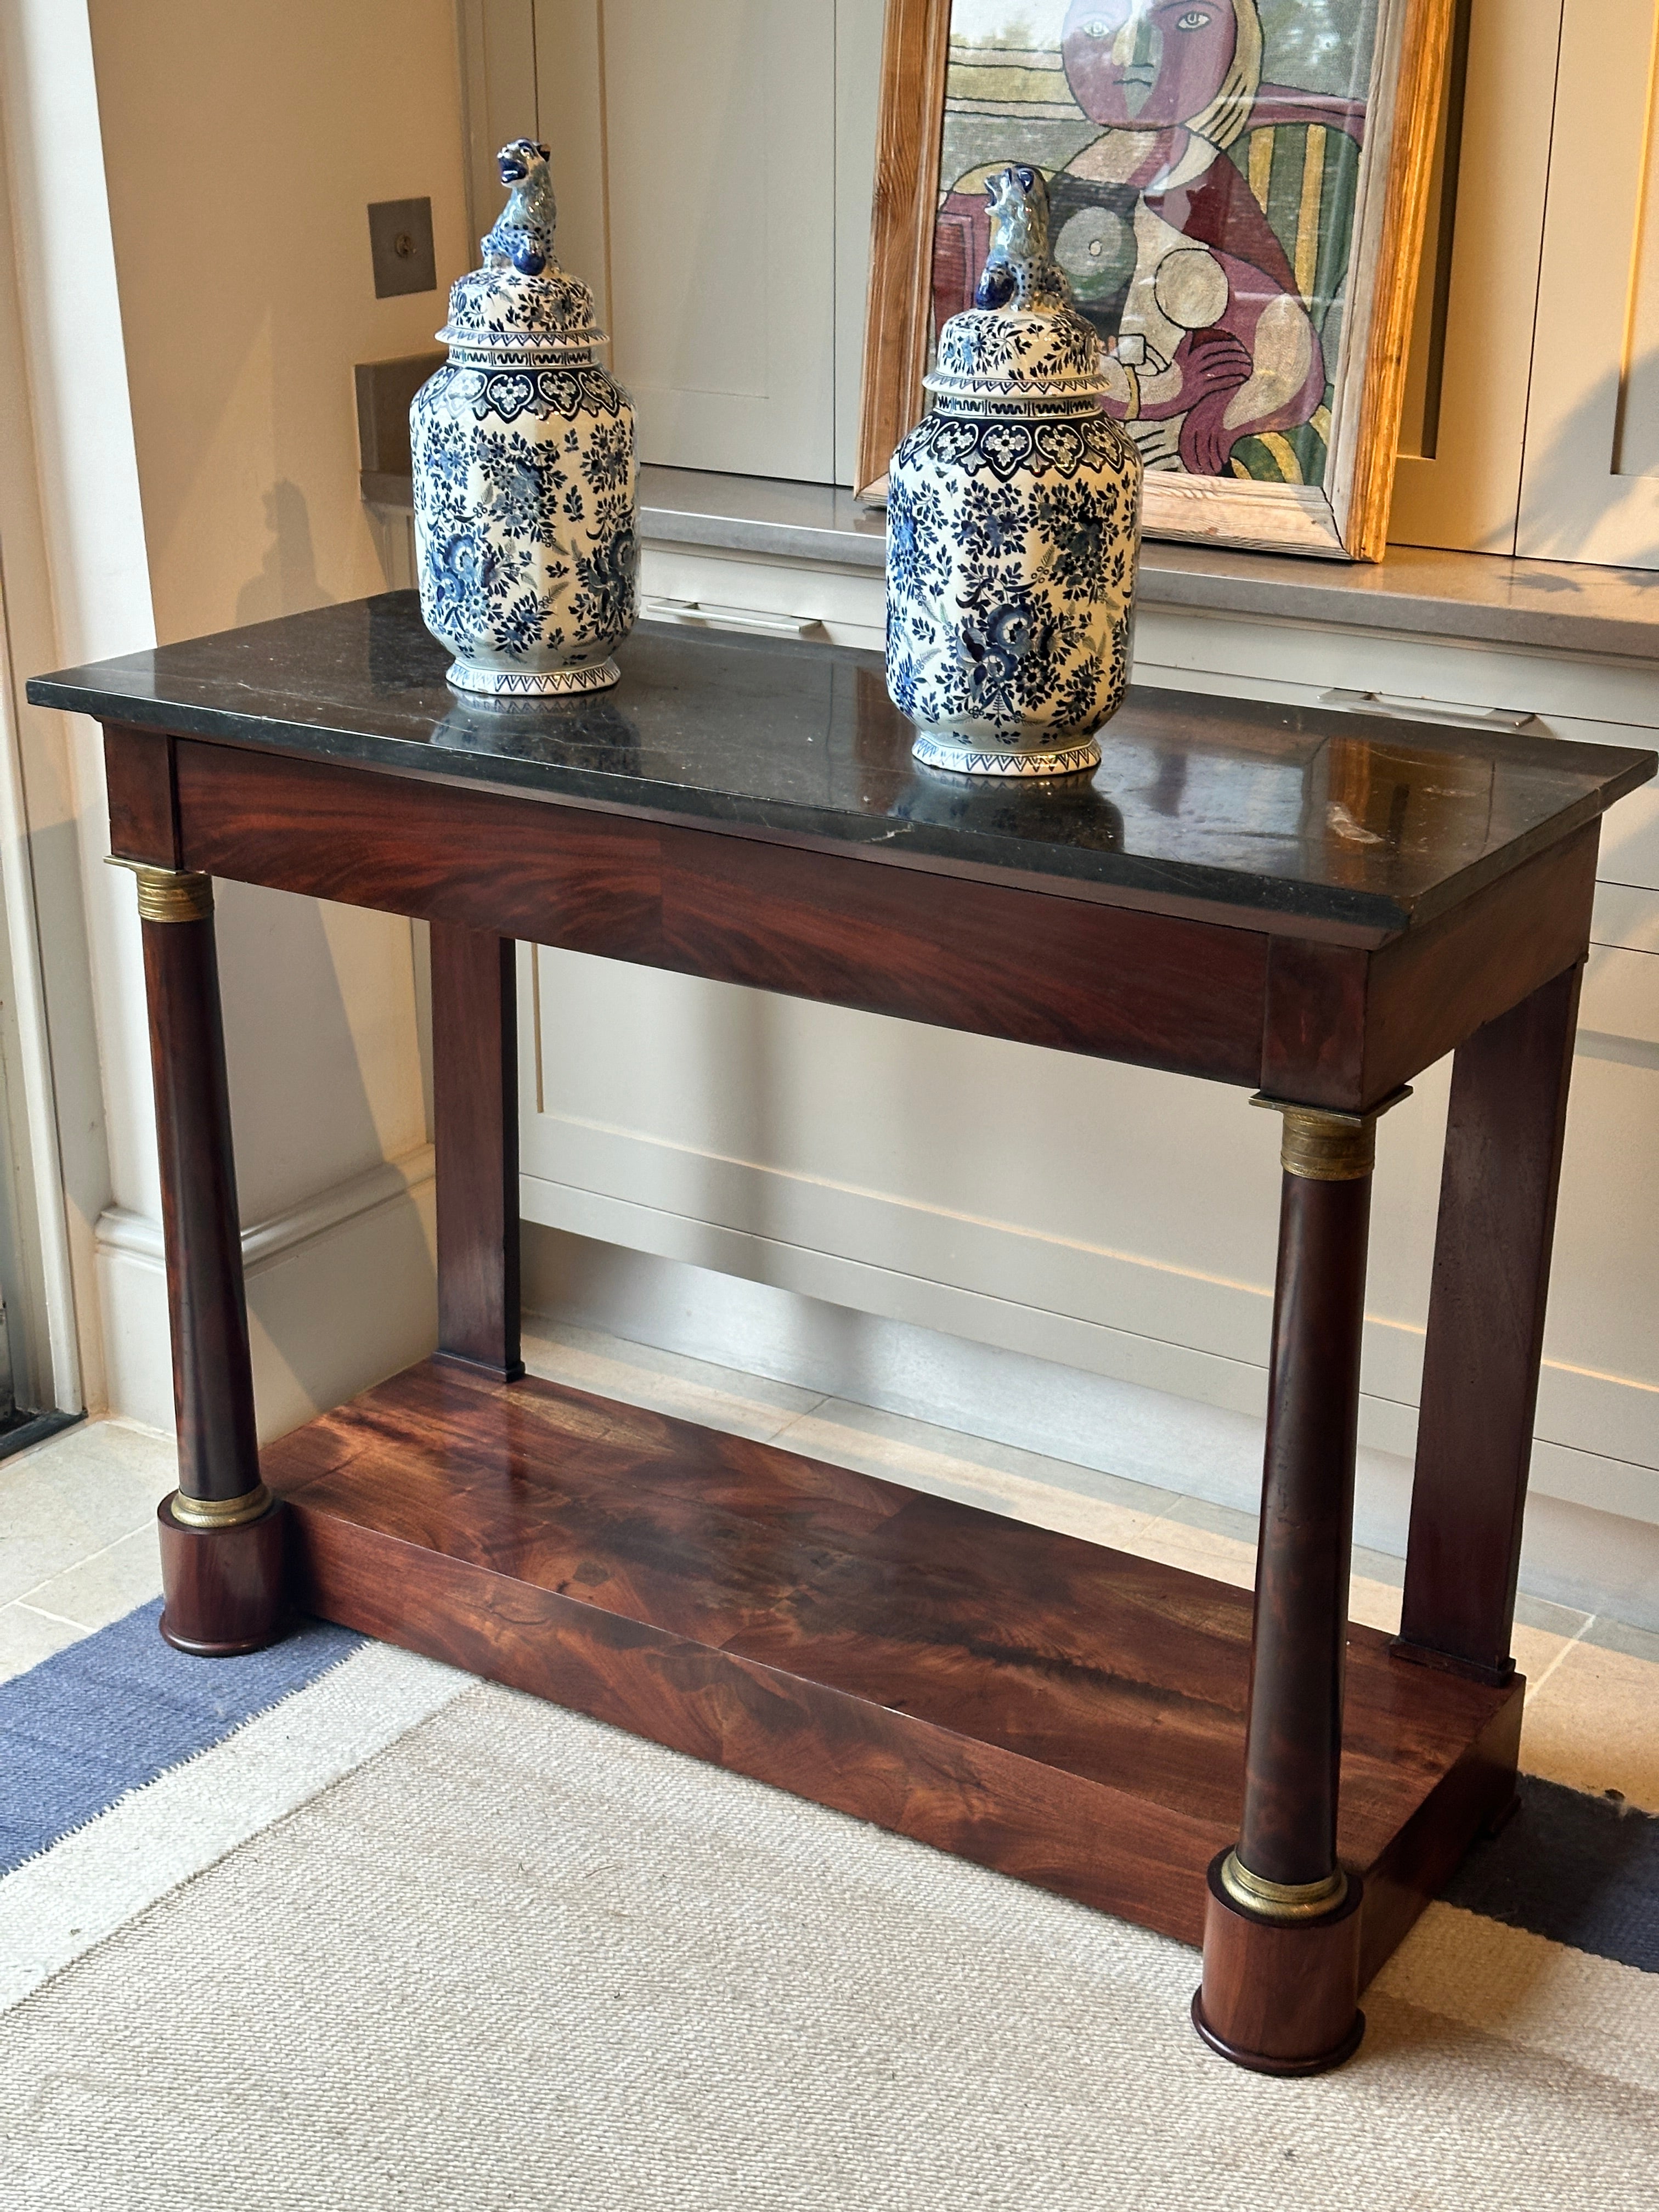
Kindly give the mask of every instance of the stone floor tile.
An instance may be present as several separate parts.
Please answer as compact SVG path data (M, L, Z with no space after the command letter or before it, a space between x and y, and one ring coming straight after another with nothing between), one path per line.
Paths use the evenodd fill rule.
M1583 1631L1583 1640L1587 1644L1640 1658L1659 1666L1659 1634L1602 1617L1594 1618ZM1656 1716L1656 1725L1659 1727L1659 1715Z
M1517 1618L1510 1639L1516 1671L1527 1679L1528 1700L1538 1692L1571 1646L1574 1638L1553 1630L1532 1626Z
M817 1416L873 1440L919 1450L953 1464L964 1463L999 1477L1008 1476L1026 1483L1081 1493L1141 1519L1165 1516L1183 1503L1176 1494L1131 1479L1061 1461L1001 1442L950 1429L855 1401L825 1399L815 1410Z
M171 1440L122 1424L101 1421L69 1431L10 1462L0 1462L0 1604L9 1601L136 1530L153 1528L155 1505L176 1483L176 1455Z
M1167 1516L1143 1529L1132 1548L1140 1555L1243 1589L1253 1588L1255 1577L1255 1547L1233 1538Z
M77 1626L49 1618L15 1601L0 1607L0 1683L21 1674L71 1643L77 1641L82 1632Z
M1173 1497L1164 1516L1173 1522L1202 1529L1255 1547L1258 1537L1259 1515L1193 1497Z
M88 1632L101 1627L161 1595L159 1545L154 1525L147 1525L24 1592L21 1601L36 1610L73 1623Z
M526 1323L522 1352L528 1371L538 1377L760 1441L770 1441L798 1415L820 1402L817 1394L605 1335L603 1332Z
M1402 1590L1397 1584L1367 1575L1356 1574L1350 1582L1350 1620L1393 1636L1399 1632Z
M1522 1592L1517 1595L1515 1618L1519 1626L1550 1632L1569 1641L1584 1632L1590 1617L1578 1610ZM1656 1639L1656 1650L1659 1651L1659 1639Z
M1395 1555L1355 1545L1352 1556L1352 1570L1356 1576L1399 1589L1403 1584L1405 1562Z
M1613 1791L1648 1812L1659 1813L1659 1662L1581 1638L1567 1646L1547 1676L1528 1692L1521 1752L1522 1770L1580 1790L1600 1794Z

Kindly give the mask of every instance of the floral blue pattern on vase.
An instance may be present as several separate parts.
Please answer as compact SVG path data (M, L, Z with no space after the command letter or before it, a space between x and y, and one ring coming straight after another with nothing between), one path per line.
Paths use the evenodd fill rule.
M635 621L637 469L633 408L627 392L592 356L605 337L593 325L591 293L559 268L554 255L555 208L546 148L524 139L501 149L497 163L510 198L483 245L483 265L452 288L448 323L439 334L450 359L418 392L410 410L417 574L423 622L455 657L447 680L463 692L524 698L603 690L619 680L612 653Z
M1102 758L1095 733L1121 703L1129 674L1143 465L1133 447L1100 406L1105 386L1095 331L1073 306L1068 282L1048 253L1048 190L1039 172L1013 167L988 181L994 241L971 309L947 322L927 386L935 405L898 446L889 471L886 664L890 696L917 730L914 752L927 765L975 775L1046 776L1092 770Z

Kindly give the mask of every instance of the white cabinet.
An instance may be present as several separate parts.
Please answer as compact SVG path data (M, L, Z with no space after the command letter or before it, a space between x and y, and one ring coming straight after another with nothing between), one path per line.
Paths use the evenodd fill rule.
M1452 115L1453 158L1448 164L1444 115L1417 299L1390 525L1396 544L1514 553L1563 0L1468 0L1465 61Z
M507 137L533 132L552 147L562 258L591 283L614 339L613 364L636 398L646 459L727 472L851 483L860 381L884 0L460 0L477 229L500 204L492 152ZM1652 153L1657 0L1460 0L1462 55L1447 114L1446 221L1435 225L1420 290L1391 532L1395 542L1659 568L1659 165Z
M1226 1089L557 952L524 953L522 1207L528 1220L857 1309L1257 1416L1264 1401L1278 1170L1273 1133ZM528 119L552 145L567 257L604 295L653 459L847 482L860 349L880 0L669 10L654 0L504 0L496 51L528 85ZM1518 530L1543 531L1540 423L1578 438L1573 528L1600 560L1648 558L1607 525L1632 473L1646 387L1612 363L1650 258L1659 276L1659 215L1639 230L1654 0L1472 0L1454 244L1435 435L1423 435L1427 379L1419 375L1415 446L1401 467L1396 534L1408 541L1514 551ZM1652 1255L1659 1236L1659 787L1627 799L1606 824L1534 1463L1540 1492L1659 1522L1659 1344L1651 1328ZM1659 711L1650 666L1297 622L1211 616L1148 604L1138 627L1140 681L1316 706L1331 688L1529 713L1561 742L1649 743ZM1384 1127L1365 1342L1364 1434L1379 1450L1412 1449L1448 1073L1443 1063ZM647 592L815 620L836 642L878 646L884 604L879 571L654 544L644 556ZM960 1098L997 1103L1022 1126L1066 1133L1060 1164L947 1111ZM1608 70L1627 80L1595 115L1576 46L1605 22ZM783 127L774 93L809 54L823 82L792 89ZM1594 252L1572 246L1587 197L1600 210ZM492 80L489 131L507 122Z
M534 131L550 145L560 215L560 258L593 287L613 338L612 365L636 400L642 459L653 463L824 483L851 483L860 365L882 15L876 0L466 0L464 13L477 211L481 225L495 204L489 159L504 137Z
M1468 0L1468 65L1456 155L1443 326L1434 328L1435 263L1425 265L1413 336L1413 358L1390 532L1394 542L1659 568L1659 162L1654 149L1656 0Z
M1659 14L1654 0L1568 0L1564 11L1516 545L1518 554L1659 568L1659 168L1653 142L1655 45Z
M831 480L833 471L835 326L835 11L819 0L704 0L690 9L672 0L605 0L604 86L614 368L636 399L643 459L722 471Z

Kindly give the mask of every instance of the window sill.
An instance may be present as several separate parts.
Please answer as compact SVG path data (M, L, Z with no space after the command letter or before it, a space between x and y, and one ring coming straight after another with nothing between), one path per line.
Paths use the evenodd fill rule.
M1268 618L1637 661L1659 662L1659 572L1391 545L1382 563L1344 565L1225 549L1148 540L1143 546L1138 589L1140 605L1164 610ZM885 517L858 506L850 492L830 487L648 465L641 473L641 537L647 544L740 553L878 572L884 567ZM363 480L364 498L387 506L408 506L408 482L379 476Z

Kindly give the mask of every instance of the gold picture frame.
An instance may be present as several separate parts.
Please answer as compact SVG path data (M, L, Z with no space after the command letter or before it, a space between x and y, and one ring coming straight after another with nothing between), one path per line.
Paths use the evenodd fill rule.
M857 474L861 498L880 499L891 450L919 418L935 325L935 248L949 205L965 204L940 178L953 72L976 94L995 79L986 65L1006 62L1024 98L1034 83L1047 100L955 99L952 108L975 116L975 150L1056 171L1041 155L1073 95L1079 39L1105 42L1141 32L1147 55L1231 11L1239 55L1215 100L1180 125L1183 145L1233 167L1226 185L1236 201L1252 192L1266 225L1279 204L1279 168L1290 167L1292 213L1304 225L1279 252L1296 287L1273 279L1329 343L1293 404L1306 408L1314 374L1324 374L1323 395L1291 439L1274 429L1243 432L1226 453L1224 474L1185 466L1173 433L1140 427L1152 443L1142 520L1147 536L1341 559L1375 561L1383 554L1452 0L1304 0L1304 17L1318 8L1375 23L1364 100L1337 101L1267 79L1261 28L1285 20L1285 0L1102 0L1081 23L1079 6L1010 4L1008 14L1051 41L1040 52L951 47L951 16L985 18L988 0L887 0ZM1146 267L1139 216L1152 192L1132 185L1103 188L1133 198L1121 322L1133 321ZM1340 240L1328 252L1318 196L1339 146L1344 161ZM1095 151L1112 133L1077 100L1077 127ZM1133 361L1127 329L1107 337L1108 352ZM1216 335L1186 325L1188 345ZM1338 127L1302 117L1335 112Z

